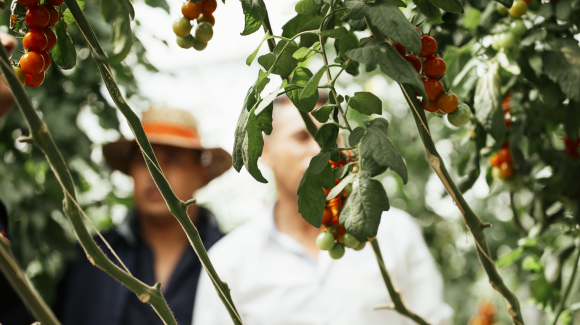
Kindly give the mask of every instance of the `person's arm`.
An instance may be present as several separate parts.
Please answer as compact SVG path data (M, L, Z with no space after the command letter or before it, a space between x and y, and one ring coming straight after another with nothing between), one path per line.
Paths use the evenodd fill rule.
M4 78L2 76L2 82L0 82L0 117L4 116L15 104L15 100L10 89L9 89L4 82ZM9 55L15 48L16 48L17 44L15 39L11 36L5 33L0 33L0 40L2 44L5 48Z

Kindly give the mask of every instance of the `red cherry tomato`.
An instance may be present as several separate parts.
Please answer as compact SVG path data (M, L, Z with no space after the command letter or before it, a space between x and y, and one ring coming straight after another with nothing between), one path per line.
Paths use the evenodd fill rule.
M217 6L217 4L216 0L203 0L201 3L201 13L205 15L207 14L211 14L216 10Z
M42 51L46 48L48 41L46 36L42 30L38 29L30 29L24 36L22 40L23 47L27 50L38 51Z
M63 4L64 2L64 0L46 0L45 3L47 3L53 6L58 6Z
M406 54L406 47L399 43L393 41L393 45L398 53L402 56L404 57Z
M502 164L505 163L511 164L512 162L511 154L510 153L509 148L502 148L497 154L499 160Z
M406 60L411 63L417 72L419 73L421 69L422 64L421 61L416 55L412 54L408 54L404 56L405 60Z
M423 80L423 84L425 88L429 101L433 101L437 99L443 92L444 91L444 87L442 83L438 79L428 78Z
M435 56L431 56L426 59L423 63L423 73L431 78L439 78L445 74L446 68L446 64L444 60L440 57Z
M39 53L43 56L44 62L45 63L43 71L47 71L49 68L51 64L51 58L48 52L44 51L43 51Z
M46 47L45 49L46 51L51 50L55 46L57 42L57 38L56 35L53 30L47 27L46 27L42 29L42 30L46 36L48 42Z
M436 40L432 37L427 35L422 35L424 36L421 36L422 47L420 53L420 57L427 57L431 56L435 54L437 49L437 44Z
M511 118L505 117L504 119L506 124L506 128L510 128L511 124Z
M418 33L420 34L420 31L418 27L416 26L414 26Z
M443 112L448 114L453 112L457 109L459 102L458 98L454 93L450 92L449 92L439 96L436 101L437 107Z
M47 26L50 20L50 15L48 11L45 7L36 5L38 6L33 6L28 8L25 15L25 22L30 28L37 29L43 28Z
M41 53L36 51L29 51L21 56L20 61L20 66L23 71L27 74L35 75L40 73L43 71L45 63L44 64L44 59Z
M37 5L40 1L41 0L18 0L18 2L22 5L26 7L29 7Z
M323 217L322 221L322 225L330 225L330 224L332 221L333 216L332 211L328 208L329 209L324 209Z
M497 154L489 158L490 165L493 167L500 167L501 163L499 160L499 158L497 155Z
M196 3L189 1L185 1L185 3L183 4L181 9L184 16L185 17L191 20L197 19L201 13L201 3Z
M438 111L439 109L437 106L435 101L434 100L430 100L428 105L426 105L426 102L424 98L423 98L421 103L424 109L429 112L434 113Z
M42 5L45 9L46 8L49 13L49 22L47 26L53 26L57 24L60 17L59 16L58 10L53 6L46 3Z
M580 147L580 137L574 140L570 139L567 135L564 138L564 143L567 148L575 148L573 149Z
M504 178L510 178L513 176L514 172L514 170L512 165L513 164L504 162L499 166L501 174Z
M41 73L34 75L27 74L26 76L26 80L25 84L30 87L37 87L41 85L43 83L45 75L44 72L41 72Z
M215 19L212 14L204 15L206 14L202 15L200 16L202 17L198 18L198 21L204 22L208 22L209 23L213 26L215 25Z

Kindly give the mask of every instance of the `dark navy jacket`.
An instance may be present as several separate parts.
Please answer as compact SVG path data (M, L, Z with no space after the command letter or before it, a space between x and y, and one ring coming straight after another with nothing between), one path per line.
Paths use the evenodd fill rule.
M141 303L136 295L103 271L90 264L80 246L78 258L68 267L58 290L55 312L64 325L131 325L164 324L149 304ZM151 249L142 239L137 214L134 210L129 214L124 223L115 230L103 235L107 241L133 275L148 285L155 285L153 255ZM162 288L164 295L179 324L191 324L192 314L197 283L202 267L192 247L188 245L165 288ZM224 235L219 231L214 215L208 210L200 207L196 225L206 250ZM95 239L111 260L116 262L101 241Z

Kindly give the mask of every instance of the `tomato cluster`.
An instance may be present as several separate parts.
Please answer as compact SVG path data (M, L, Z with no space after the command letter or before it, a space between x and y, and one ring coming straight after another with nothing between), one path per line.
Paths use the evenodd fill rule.
M511 153L509 147L509 141L502 144L501 148L496 155L492 156L489 160L490 164L493 168L492 175L497 178L502 178L507 179L512 177L515 173L512 161Z
M173 30L177 37L177 44L181 47L186 49L193 48L199 51L204 50L213 36L213 28L215 21L213 14L217 7L217 3L216 0L204 0L200 2L187 1L183 4L182 9L183 17L175 21L173 25ZM195 37L191 33L193 26L191 21L197 20L197 26L194 33Z
M316 240L317 246L322 250L328 250L331 258L335 259L339 259L345 254L345 247L351 248L357 250L362 250L365 246L367 242L361 242L351 234L347 232L345 227L339 223L339 217L341 212L348 197L352 190L350 183L333 199L326 201L325 206L322 223L321 232ZM350 163L356 161L352 151L342 151L338 162L329 161L333 168L338 168ZM358 165L353 165L352 173L358 173ZM325 190L326 196L331 191ZM335 184L338 184L338 179Z
M469 321L468 325L491 325L495 323L495 314L497 309L495 305L488 301L482 301L479 305L476 313Z
M503 48L507 50L511 49L518 50L517 43L527 32L527 27L521 19L514 19L511 23L508 30L502 33L493 35L491 45L493 49L498 50L501 48ZM514 53L514 57L515 56L519 55L519 51L518 53Z
M19 3L27 8L24 19L27 29L22 40L22 44L26 52L21 57L19 63L20 67L14 67L22 83L30 87L38 87L43 83L45 73L51 65L51 58L48 52L56 46L57 41L57 37L55 33L50 27L56 25L60 18L59 10L56 8L64 3L64 0L45 0L43 4L40 4L40 0L18 0ZM25 78L20 77L25 73Z

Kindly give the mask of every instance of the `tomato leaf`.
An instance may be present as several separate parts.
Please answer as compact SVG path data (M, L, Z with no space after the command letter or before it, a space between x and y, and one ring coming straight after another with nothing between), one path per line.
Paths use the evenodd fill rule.
M387 135L388 127L388 121L383 118L377 118L370 121L364 121L367 126L367 130L360 142L360 153L363 160L363 170L367 170L365 168L366 159L371 158L380 166L391 168L401 176L405 185L408 178L406 166L401 155Z
M167 12L168 14L170 13L169 8L169 6L166 0L145 0L145 4L146 4L151 7L156 8L161 8Z
M57 37L57 41L56 45L50 52L54 61L60 68L65 69L71 69L75 67L77 58L77 53L71 38L67 30L67 28L63 19L60 19L55 27L55 33Z
M354 146L358 145L358 144L366 132L366 129L362 127L356 127L350 134L348 140L350 146Z
M366 241L376 236L380 222L382 213L390 209L387 193L380 182L371 178L371 174L366 171L359 171L353 179L353 189L339 217L339 222L345 226L347 231L357 238L360 241Z
M314 15L320 12L321 6L320 4L317 4L315 0L300 0L295 6L295 11L299 14L310 15Z
M576 101L580 101L580 59L580 48L577 40L571 39L561 39L552 43L553 51L544 51L542 57L544 73L553 81L559 84L563 92L571 99Z
M348 59L345 53L351 50L356 49L359 47L359 41L357 36L353 33L349 33L349 34L343 37L339 40L334 41L339 43L338 44L338 54L342 60L342 61L346 61Z
M241 0L242 7L245 18L245 24L244 29L241 35L249 35L255 32L260 29L263 20L266 16L267 12L265 4L262 0Z
M269 70L275 62L276 62L274 67L272 71L273 74L277 74L281 76L287 76L291 74L293 70L297 67L298 61L292 56L298 49L298 45L294 42L289 43L286 41L280 41L274 49L273 53L269 53L259 57L257 62L265 68L263 69ZM278 61L275 59L278 58Z
M501 257L497 260L497 264L496 264L498 268L502 268L506 266L510 265L519 260L523 253L523 249L520 247Z
M434 23L437 24L442 24L443 22L441 15L440 9L439 8L435 6L427 0L414 0L414 2L417 6L418 9L430 20Z
M317 131L315 135L315 140L319 145L320 147L325 148L337 148L336 140L338 136L339 131L339 127L335 122L330 122L322 125Z
M329 163L330 157L334 150L330 148L322 148L320 152L316 156L312 158L310 164L309 171L314 174L318 174L323 171L323 170Z
M321 79L324 73L328 68L327 66L323 66L315 75L313 75L305 86L305 87L300 94L299 99L302 100L307 98L311 98L313 95L318 93L318 86Z
M367 67L374 65L379 65L380 69L392 79L400 83L409 85L422 96L426 97L425 89L419 75L411 64L398 53L393 46L381 40L370 38L361 39L361 47L350 51L346 52L346 56L351 59L367 65Z
M362 114L368 115L375 114L382 114L382 102L377 96L372 93L368 92L356 92L352 98L348 102L349 106L356 110Z
M268 182L261 173L257 165L258 160L262 153L264 144L264 140L262 132L268 135L272 133L272 119L273 103L270 103L259 116L255 114L255 107L250 113L247 120L245 128L247 132L243 142L243 148L242 155L245 167L252 176L258 181L264 183Z
M349 183L351 183L354 178L356 174L351 173L340 181L329 193L326 198L326 200L330 200L337 196Z
M113 30L112 35L113 54L107 59L107 62L112 63L118 63L125 59L129 53L133 44L133 36L131 28L131 17L134 17L134 10L131 3L128 1L107 1L101 0L100 7L101 14L106 22L111 25Z
M388 37L394 41L403 44L406 48L415 53L419 53L421 49L421 39L415 28L415 26L411 23L397 6L383 0L377 0L375 4L369 5L371 8L367 13L368 20L372 26L371 30L376 29L384 37ZM381 38L377 35L374 35L378 38Z
M298 200L298 211L306 221L315 227L320 227L322 220L326 198L323 188L329 190L334 187L335 181L329 162L319 174L314 174L310 172L310 166L303 175L297 190Z
M330 29L322 31L321 35L324 37L339 39L350 34L348 32L345 27L339 27L341 28Z
M463 6L460 0L429 0L432 4L444 10L445 11L455 13L463 13L464 11Z
M288 92L287 95L288 97L299 110L303 112L310 112L315 107L319 97L318 91L314 92L311 96L304 98L300 99L300 95L303 89L296 89ZM309 69L303 67L299 67L294 70L291 76L291 85L302 86L302 87L306 86L313 75Z
M68 8L64 11L63 16L64 20L66 24L70 26L71 25L75 24L76 22L72 14ZM86 5L86 1L84 0L77 0L77 4L78 4L81 10L85 10L84 9Z
M309 59L320 51L320 44L321 43L317 42L312 46L312 49L305 47L300 47L295 53L294 51L293 57L299 62L303 62Z
M249 67L250 66L257 55L261 47L265 41L271 38L273 38L273 36L269 34L266 34L264 38L256 50L246 59L246 63Z
M501 106L500 81L498 73L498 62L490 64L488 71L478 80L475 91L474 106L476 118L481 124L486 132L490 134L497 142L502 142L506 132L506 127L503 115L503 111Z
M330 116L330 114L335 107L333 106L324 105L312 111L312 115L318 122L323 123L327 122Z

